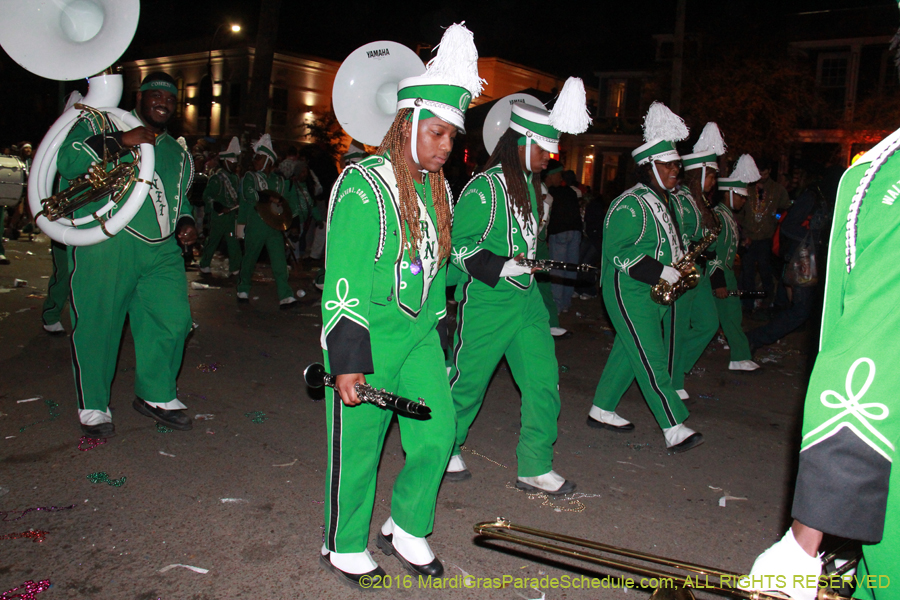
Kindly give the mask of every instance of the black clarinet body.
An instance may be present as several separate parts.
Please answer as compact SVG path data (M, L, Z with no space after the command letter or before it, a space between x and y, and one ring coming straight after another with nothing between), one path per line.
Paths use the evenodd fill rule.
M356 383L355 388L358 396L362 401L385 409L389 409L409 415L422 418L430 415L431 410L420 397L418 401L413 401L383 390L379 390L367 384ZM325 386L335 388L335 376L326 372L324 366L320 363L312 363L304 371L304 379L311 388L319 388Z
M585 264L577 264L545 259L530 259L524 258L517 261L518 265L534 268L541 270L547 270L556 269L573 272L581 272L585 273L598 270L596 266Z

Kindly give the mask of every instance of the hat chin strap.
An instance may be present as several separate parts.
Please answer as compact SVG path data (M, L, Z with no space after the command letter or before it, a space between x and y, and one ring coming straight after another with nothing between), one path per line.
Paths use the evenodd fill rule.
M422 169L417 153L417 132L421 109L420 107L416 106L413 111L411 123L412 130L410 139L411 147L411 152L413 160L421 173L427 173L427 169Z
M530 146L532 142L532 138L530 136L526 136L525 155L525 162L526 172L533 173L531 162L531 155Z
M662 189L666 191L672 191L665 186L662 182L657 170L656 163L655 161L651 161L652 165L652 170L654 174L656 181L660 187Z
M733 202L734 196L734 192L733 190L729 190L729 208L733 210L735 210L734 204Z

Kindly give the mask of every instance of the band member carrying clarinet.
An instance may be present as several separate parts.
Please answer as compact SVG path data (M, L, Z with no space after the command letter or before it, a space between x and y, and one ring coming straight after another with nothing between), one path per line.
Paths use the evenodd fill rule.
M546 307L532 274L537 269L516 263L521 258L534 259L542 205L539 175L547 166L550 152L558 152L559 132L582 133L591 123L585 107L583 84L577 77L568 79L552 111L525 104L512 104L509 127L499 140L484 172L473 178L460 195L453 226L453 267L465 273L456 293L458 308L450 381L457 418L456 444L445 477L454 482L472 477L459 452L482 405L491 376L504 355L522 394L521 428L517 450L518 471L517 488L560 495L574 491L575 484L553 471L553 446L557 438L557 421L560 409L557 360Z
M671 374L674 357L671 338L664 340L662 323L668 320L670 331L677 305L668 306L656 303L651 297L651 288L662 281L674 286L684 274L672 266L683 257L684 251L670 196L676 185L682 162L674 144L687 137L689 132L683 121L663 104L654 102L644 120L644 144L633 151L639 183L614 200L605 219L602 255L601 289L605 305L616 333L612 350L602 373L587 421L588 426L621 432L633 431L635 425L615 413L620 400L635 378L646 401L664 434L667 448L673 452L683 452L703 443L703 436L684 425L689 413L672 383Z
M241 148L237 137L233 137L226 150L218 154L223 167L212 175L203 193L203 197L206 203L210 221L210 231L199 265L200 273L211 274L210 263L220 243L224 238L228 253L228 270L233 275L239 275L242 256L239 242L235 234L237 211L240 205L241 180L237 168Z
M367 551L379 460L386 433L394 413L367 403L361 404L354 387L359 382L409 398L423 398L431 410L429 419L398 416L405 463L393 487L390 516L380 529L377 546L386 554L394 554L408 572L415 576L442 576L443 568L425 538L432 532L437 493L453 442L455 420L442 347L446 334L445 267L449 259L452 199L442 168L450 154L458 131L464 131L464 115L472 97L479 95L484 84L477 74L477 54L471 32L459 24L446 30L437 53L424 74L400 80L396 115L376 154L346 168L332 190L327 217L326 273L322 302L322 344L327 369L335 376L334 388L325 391L328 458L325 497L325 536L320 563L352 587L370 587L386 574Z

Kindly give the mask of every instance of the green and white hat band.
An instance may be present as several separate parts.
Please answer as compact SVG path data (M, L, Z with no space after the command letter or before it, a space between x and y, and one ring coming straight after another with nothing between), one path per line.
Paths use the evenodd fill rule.
M632 151L632 156L638 165L642 165L651 161L668 162L678 160L681 158L676 149L674 142L666 140L655 140L646 143Z
M272 146L271 136L267 133L262 135L260 139L253 145L254 154L261 154L270 158L273 162L277 160L277 156Z
M161 90L169 92L177 97L178 93L177 87L173 84L164 80L151 80L141 85L139 89L142 92L150 90Z
M744 196L748 195L748 190L747 192L748 184L747 183L734 178L727 178L723 177L718 179L718 186L721 191L732 191Z
M714 152L698 152L682 156L683 166L686 171L706 167L718 170L717 154Z
M545 150L555 154L559 152L558 143L560 132L549 124L550 113L544 109L526 104L516 103L511 106L510 124L509 128L529 138Z
M429 111L443 120L457 127L461 132L465 133L464 124L465 114L473 96L466 88L454 85L448 85L426 75L409 78L400 81L398 88L398 109L409 108L418 108L423 111Z
M236 160L241 153L240 145L237 137L233 137L225 151L219 153L219 158L225 160Z

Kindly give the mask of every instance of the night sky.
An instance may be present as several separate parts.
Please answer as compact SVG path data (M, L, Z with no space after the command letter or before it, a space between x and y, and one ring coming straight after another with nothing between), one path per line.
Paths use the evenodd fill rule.
M282 0L278 48L340 61L355 48L371 41L388 39L412 46L439 42L442 27L463 19L474 33L480 55L505 58L564 77L573 74L588 76L595 70L640 68L653 58L653 34L674 32L675 0L595 0L591 2L515 0L460 0L425 3L380 1L351 2ZM687 0L687 32L700 31L708 38L728 39L736 35L760 39L783 31L799 13L831 10L840 14L840 19L851 18L885 29L882 34L893 33L900 22L900 14L893 0ZM191 38L209 38L220 22L234 20L244 25L246 42L255 40L260 1L239 0L156 0L144 3L140 26L129 55L148 43Z

